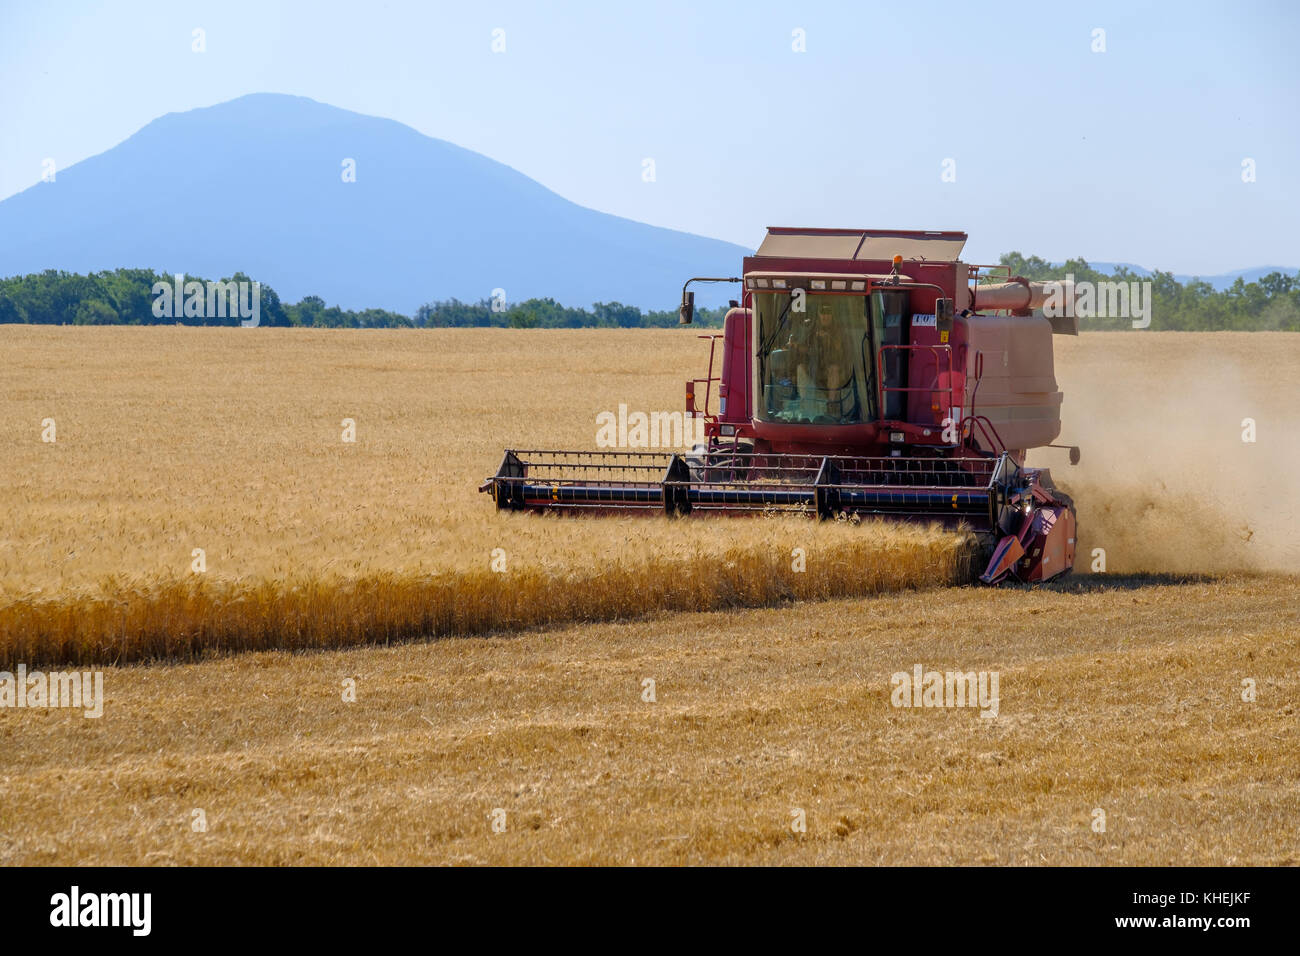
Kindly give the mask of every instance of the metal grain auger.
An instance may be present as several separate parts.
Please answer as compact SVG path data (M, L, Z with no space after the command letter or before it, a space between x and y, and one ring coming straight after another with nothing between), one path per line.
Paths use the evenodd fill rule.
M1011 276L1005 267L965 265L958 258L967 237L963 232L772 228L738 279L691 278L683 289L681 323L690 324L694 310L692 281L742 282L743 306L733 301L720 334L710 334L709 375L686 383L686 412L703 420L706 441L688 454L665 452L507 450L496 474L482 485L500 509L618 511L635 508L688 516L785 510L828 518L851 515L965 524L987 544L988 562L980 581L1045 581L1070 571L1075 557L1076 517L1072 500L1054 487L1048 470L1025 467L1027 450L1051 445L1059 434L1061 397L1054 375L1052 334L1078 334L1072 319L1045 318L1040 310L1050 292L1046 285ZM1070 461L1077 464L1079 449L1070 446ZM713 374L720 345L720 372Z

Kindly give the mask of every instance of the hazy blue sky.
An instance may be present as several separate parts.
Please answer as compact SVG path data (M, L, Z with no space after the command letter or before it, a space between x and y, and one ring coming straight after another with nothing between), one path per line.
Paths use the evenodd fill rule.
M117 144L155 117L262 91L292 93L401 122L509 164L568 198L601 211L755 246L767 224L966 229L968 261L990 261L1011 248L1059 259L1074 254L1201 274L1266 263L1300 267L1300 14L1295 3L1070 3L1051 9L992 3L454 3L22 3L0 0L0 198L36 183L48 156L62 168ZM1242 161L1255 160L1257 182L1242 182ZM942 182L943 160L955 159L956 182ZM192 52L194 28L205 30L206 52ZM655 160L655 182L642 181L645 158ZM491 50L496 28L505 30L505 52ZM1105 52L1092 52L1096 28L1105 30ZM806 52L795 52L794 30L804 30Z

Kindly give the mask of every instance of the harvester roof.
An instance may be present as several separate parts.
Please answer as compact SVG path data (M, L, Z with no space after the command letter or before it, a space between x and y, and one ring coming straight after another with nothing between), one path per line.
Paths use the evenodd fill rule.
M900 254L904 260L920 260L930 262L957 262L967 238L967 233L956 231L926 231L847 229L826 229L791 227L769 227L765 238L754 257L793 259L797 258L860 261L887 261Z

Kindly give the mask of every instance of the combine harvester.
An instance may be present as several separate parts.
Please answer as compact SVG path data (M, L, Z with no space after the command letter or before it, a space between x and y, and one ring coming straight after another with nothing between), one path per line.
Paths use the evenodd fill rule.
M683 288L681 323L694 319L693 282L743 282L743 305L733 300L721 334L712 334L708 375L686 383L686 412L703 420L707 442L686 455L661 452L507 450L497 473L484 483L499 509L607 512L640 509L687 515L797 511L823 519L875 516L969 526L984 540L989 560L980 580L1042 582L1070 571L1075 556L1076 520L1073 502L1053 486L1048 470L1025 467L1027 450L1051 445L1060 432L1061 395L1054 376L1052 333L1078 334L1074 318L1046 318L1040 311L1050 292L1046 285L1010 276L1005 267L971 266L958 260L967 236L961 232L772 228L755 255L744 259L742 278L691 278ZM1071 464L1078 462L1078 447L1069 447ZM1058 286L1062 300L1074 293Z

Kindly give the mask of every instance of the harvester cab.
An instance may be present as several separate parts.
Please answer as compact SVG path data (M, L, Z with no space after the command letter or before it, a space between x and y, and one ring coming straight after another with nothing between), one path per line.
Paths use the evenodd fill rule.
M959 232L772 228L738 278L691 278L682 292L681 323L693 321L695 281L734 282L743 286L743 300L726 313L721 334L711 335L708 375L686 383L686 412L703 423L704 441L688 453L507 451L497 474L484 483L499 508L614 510L637 508L687 514L792 510L823 518L854 515L940 522L972 528L988 545L984 582L1046 580L1071 570L1075 546L1075 512L1071 500L1054 487L1047 470L1026 467L1027 450L1050 445L1059 436L1061 395L1054 377L1052 335L1076 331L1040 311L1050 296L1069 297L1073 289L1014 277L1003 267L967 265L958 259L967 234Z

